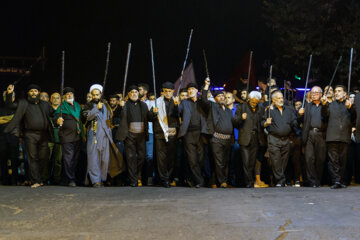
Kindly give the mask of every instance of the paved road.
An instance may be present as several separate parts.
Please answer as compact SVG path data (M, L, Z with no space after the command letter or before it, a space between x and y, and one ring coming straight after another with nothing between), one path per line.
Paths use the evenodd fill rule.
M102 189L57 187L51 186L34 189L27 187L8 187L0 186L0 239L141 239L281 239L342 239L360 239L360 187L351 187L347 189L333 190L326 188L315 189L311 188L288 188L248 189L207 189L175 188L167 189L156 187L131 188L127 187L111 187Z

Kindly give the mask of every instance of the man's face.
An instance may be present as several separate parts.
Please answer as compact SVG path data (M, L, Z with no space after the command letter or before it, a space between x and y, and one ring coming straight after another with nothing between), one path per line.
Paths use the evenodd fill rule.
M110 98L109 101L109 103L112 108L116 107L118 103L118 99L116 98Z
M223 93L219 94L214 98L216 102L222 105L225 105L225 97Z
M70 99L74 100L74 93L70 92L69 92L65 94L64 97L65 100L72 100Z
M60 105L61 99L59 98L61 98L59 93L53 93L51 96L50 101L53 106L57 106Z
M322 95L322 91L320 87L313 87L311 90L310 94L311 96L311 100L314 101L320 101Z
M232 93L226 93L225 98L225 102L226 106L229 106L235 102L235 98L234 98Z
M355 94L350 94L349 99L351 102L352 103L354 103L355 98Z
M241 76L240 80L242 84L247 84L247 78L242 78Z
M275 105L279 107L282 107L284 103L284 101L282 93L278 92L277 91L274 95L273 93L273 99L272 99Z
M141 86L139 86L138 89L138 94L140 98L141 98L147 94L147 90L146 90Z
M100 90L96 89L95 89L91 91L92 100L95 102L99 102L101 97L101 93Z
M246 101L247 97L247 91L245 90L246 91L241 91L241 99L244 101Z
M258 81L258 86L259 86L261 90L265 91L267 86L267 85L260 81Z
M40 94L40 98L43 102L44 101L48 102L49 101L49 97L48 93L45 92L41 92Z
M92 94L91 93L87 93L86 98L86 102L89 103L92 99Z
M171 99L173 96L174 90L173 89L169 89L165 88L163 89L164 95L164 97L167 99Z
M332 87L330 87L327 95L328 98L332 98L334 96L334 92ZM329 86L325 87L324 92L325 94L327 91L328 87Z
M34 99L39 95L39 91L36 89L31 89L28 91L28 95L33 99Z
M343 89L342 87L338 87L336 88L335 89L335 98L337 101L340 100L345 99L343 98L347 95L346 94Z
M131 98L129 99L135 102L136 101L139 99L139 91L138 91L134 89L132 90L128 93L128 97Z
M154 95L150 95L152 96L149 96L149 100L153 100L151 101L155 100L155 96Z
M196 97L198 92L199 91L195 88L193 87L189 87L191 88L188 88L188 97L191 98Z
M182 101L188 98L188 93L186 92L181 92L179 96L180 100L181 101Z
M302 104L302 102L300 101L296 101L295 104L295 108L297 111L301 108Z
M259 102L259 100L255 98L249 98L249 104L253 109L256 108Z

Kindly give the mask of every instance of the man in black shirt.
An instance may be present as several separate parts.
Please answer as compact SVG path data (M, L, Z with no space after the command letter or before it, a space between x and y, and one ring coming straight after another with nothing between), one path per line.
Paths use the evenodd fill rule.
M59 133L59 137L62 144L62 152L64 168L63 167L65 180L69 186L74 187L76 186L76 169L78 161L79 154L81 141L84 136L84 132L82 124L80 120L81 109L80 104L74 101L74 88L67 87L63 89L64 95L64 100L61 106L56 109L55 116L59 118L57 119L57 123L60 127Z
M258 105L261 98L261 93L256 91L252 91L249 95L249 102L239 105L236 111L236 117L239 121L239 137L238 141L241 146L240 150L242 163L243 167L245 185L248 189L254 187L254 170L256 162L257 154L259 146L265 146L265 138L263 130L261 123L262 117L264 113L264 108Z
M346 100L346 87L342 85L337 85L335 88L335 101L328 103L328 96L323 96L322 101L322 106L321 113L323 118L328 119L328 123L326 135L326 141L328 149L329 165L329 170L332 180L332 189L343 188L347 187L343 184L344 171L346 164L348 147L351 141L351 130L352 126L351 117L351 112L353 109L349 100Z
M286 179L284 173L288 162L290 147L289 135L293 129L293 127L297 125L295 114L292 108L284 105L284 100L283 95L279 90L271 94L273 104L267 108L263 117L262 124L266 129L268 133L268 148L269 156L271 163L275 182L277 187L284 187Z
M0 100L0 149L1 179L3 184L10 185L16 185L18 182L18 163L19 143L19 139L17 136L4 132L4 130L8 125L12 118L16 110L17 104L15 98L14 85L10 84L4 92L2 97Z
M146 141L148 138L148 117L149 113L147 105L139 99L139 95L138 86L133 85L128 88L128 94L129 100L125 104L121 113L120 124L116 135L116 139L120 141L124 141L125 145L126 160L130 183L130 186L134 187L138 186L142 186L142 180L141 182L142 174L142 169L144 162L146 147Z
M152 119L153 123L153 130L155 138L155 143L157 160L157 164L159 176L163 186L166 188L170 187L169 183L170 177L173 171L175 162L177 137L178 119L178 98L173 98L174 88L174 84L169 82L165 82L162 86L163 91L164 95L156 100L156 106L152 110L153 114Z
M190 83L187 85L188 95L188 99L183 100L179 106L178 109L181 120L181 124L179 128L178 138L184 137L183 138L184 147L186 154L188 160L193 182L196 188L204 186L204 179L202 175L202 171L204 166L204 143L202 138L203 134L207 134L206 125L206 115L200 106L197 96L198 91L198 87L196 83Z
M207 115L207 126L208 132L212 135L211 142L211 146L213 155L212 172L212 180L214 181L216 175L216 179L222 188L227 188L227 175L226 171L227 167L227 162L230 151L231 145L231 136L232 136L234 127L233 124L235 121L233 117L232 111L225 106L225 99L224 92L220 91L213 93L215 102L209 101L207 97L209 89L210 83L210 79L206 78L204 87L202 93L200 102L203 109ZM215 182L211 183L214 184Z
M321 111L322 107L321 102L322 90L319 86L314 86L310 91L312 102L305 104L305 108L300 108L298 113L300 118L298 119L303 122L302 135L302 139L305 146L305 154L306 168L307 178L309 182L311 187L320 187L324 165L326 157L326 147L325 136L326 124L321 115Z
M32 188L36 188L42 185L41 170L49 158L49 150L48 145L50 129L50 125L49 120L53 113L53 110L49 103L41 100L39 96L40 91L40 87L32 84L28 88L28 94L27 98L20 101L13 119L6 128L5 132L19 136L20 132L21 123L24 122L23 132L24 130L24 139L26 143L26 151L28 159L30 172L30 179L32 183Z

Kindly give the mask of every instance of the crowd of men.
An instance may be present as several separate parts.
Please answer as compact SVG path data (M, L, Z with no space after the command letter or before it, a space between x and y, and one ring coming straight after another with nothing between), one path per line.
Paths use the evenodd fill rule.
M75 99L75 90L70 87L63 88L63 96L56 92L49 95L34 84L28 86L26 99L17 99L13 85L9 85L3 95L0 111L0 133L1 183L8 185L29 185L34 189L45 184L76 186L130 186L134 187L160 185L167 188L177 186L222 188L235 187L257 188L273 186L280 187L291 185L295 187L305 186L314 187L328 185L333 189L344 188L353 181L360 183L360 135L356 128L359 124L356 119L359 97L349 93L343 84L323 89L315 85L308 94L304 104L277 88L275 78L270 81L271 86L264 81L258 81L259 90L248 91L243 77L242 87L233 92L211 91L209 77L200 88L195 82L179 90L178 96L174 97L174 83L166 82L162 85L160 98L155 99L147 84L128 86L126 97L116 93L105 100L102 85L92 84L86 97L86 104L79 104Z

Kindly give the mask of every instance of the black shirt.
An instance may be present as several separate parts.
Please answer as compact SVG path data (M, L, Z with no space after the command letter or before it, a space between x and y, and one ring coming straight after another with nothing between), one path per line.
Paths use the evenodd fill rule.
M25 113L24 118L25 130L42 131L47 131L49 126L48 124L48 120L46 119L45 110L41 111L40 106L41 105L37 104L29 103Z
M320 129L322 125L321 108L321 103L317 106L313 103L309 103L307 107L311 109L308 109L310 116L310 129L315 128L316 128Z
M130 104L127 106L127 110L128 122L142 122L141 117L141 107L139 101L134 102L130 100L129 101Z
M273 106L273 109L270 110L270 116L272 119L271 125L267 126L266 128L269 134L279 137L288 137L292 130L297 124L296 117L293 111L290 107L286 106L283 106L283 108L282 115L279 110L276 106ZM269 108L268 108L265 113L263 117L262 125L264 126L264 122L265 124L267 117L268 119L268 114Z
M190 131L199 130L200 132L201 126L201 121L200 114L197 109L198 107L198 102L194 102L191 99L186 101L189 101L192 108L191 115L191 117L188 129Z
M217 103L214 103L212 104L218 114L218 119L216 123L215 121L214 131L223 134L228 134L228 135L232 134L233 130L233 125L232 123L233 115L231 110L225 107L225 109L223 109L221 105Z

